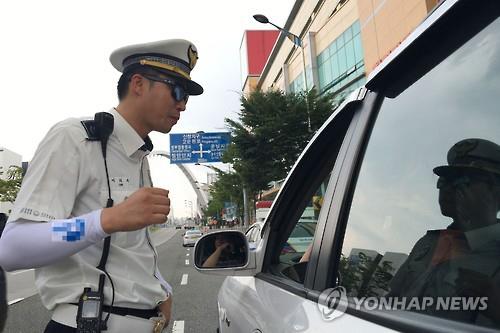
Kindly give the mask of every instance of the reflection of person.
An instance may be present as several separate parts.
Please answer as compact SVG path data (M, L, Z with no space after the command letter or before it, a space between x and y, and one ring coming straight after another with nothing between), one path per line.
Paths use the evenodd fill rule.
M237 255L235 251L236 244L234 244L234 240L230 238L223 233L215 235L214 240L214 249L212 253L203 263L202 267L206 268L217 267L228 267L240 264L242 260Z
M489 297L488 309L483 315L500 324L500 224L496 217L500 207L500 146L487 140L479 139L466 139L455 144L448 152L448 165L434 168L434 173L438 175L439 202L442 214L454 220L445 230L431 230L415 244L408 258L400 268L391 282L391 296L464 296ZM456 311L452 311L442 315L465 321L476 321L477 314Z
M100 133L92 132L95 126L77 119L69 119L55 125L40 144L27 172L0 244L0 263L6 270L36 267L36 282L43 304L54 313L45 332L75 332L77 309L76 304L86 286L97 292L101 270L96 267L103 252L103 239L111 234L111 243L106 268L113 283L107 278L104 287L104 300L105 310L112 313L107 332L114 332L112 322L124 325L135 331L152 331L153 321L143 319L163 314L168 322L171 311L171 287L161 276L157 264L157 253L151 242L147 226L164 223L170 210L170 202L168 190L152 187L147 157L153 146L148 136L152 131L168 133L178 121L190 95L200 95L204 89L189 77L197 59L196 47L188 41L176 39L124 47L112 52L110 62L122 74L118 82L118 106L109 111L114 119L114 128L105 150L97 140L90 140ZM110 196L115 206L102 209ZM107 158L103 162L103 151L107 151Z

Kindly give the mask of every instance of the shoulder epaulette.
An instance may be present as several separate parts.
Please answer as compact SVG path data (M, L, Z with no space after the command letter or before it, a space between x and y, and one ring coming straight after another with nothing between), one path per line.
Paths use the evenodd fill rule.
M98 129L96 125L96 121L91 119L89 120L82 120L81 123L85 130L87 134L87 140L92 141L100 141Z

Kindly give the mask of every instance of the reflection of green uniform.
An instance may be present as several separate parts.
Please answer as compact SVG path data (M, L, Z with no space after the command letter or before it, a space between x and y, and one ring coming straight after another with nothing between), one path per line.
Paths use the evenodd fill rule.
M494 231L500 231L500 225L483 228L485 232L490 232L491 238L483 242L477 242L465 249L460 254L448 259L445 258L447 253L438 253L442 248L438 249L439 238L445 230L430 230L416 243L407 259L397 272L390 284L391 290L388 296L407 297L450 297L465 296L464 292L459 289L456 282L461 270L467 270L472 271L492 279L496 285L500 287L500 238L496 238ZM491 324L491 320L478 313L463 311L438 311L434 305L424 310L427 313L451 319L477 323L486 325ZM482 294L476 296L481 297L486 297L487 290L481 290ZM467 245L467 239L464 233L463 242ZM448 230L453 230L452 224ZM435 259L439 257L444 258L440 260Z
M431 261L439 236L439 230L430 230L415 244L409 256L396 273L390 284L391 290L390 294L393 296L421 296L421 290L426 281L426 277L430 274L431 267L430 266Z

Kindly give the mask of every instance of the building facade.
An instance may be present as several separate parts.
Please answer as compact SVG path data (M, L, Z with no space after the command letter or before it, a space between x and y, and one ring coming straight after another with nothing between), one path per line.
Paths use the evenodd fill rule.
M247 30L244 33L240 47L240 59L242 87L244 93L248 93L256 89L256 86L264 67L275 44L279 34L279 30Z
M260 76L251 80L245 79L242 91L247 93L257 89L265 90L272 89L279 89L285 92L296 92L315 88L320 94L330 92L334 94L337 102L343 100L350 92L364 84L368 75L427 15L437 4L439 0L296 0L283 29L299 37L301 46L293 42L283 32L279 35ZM272 17L267 18L272 22Z

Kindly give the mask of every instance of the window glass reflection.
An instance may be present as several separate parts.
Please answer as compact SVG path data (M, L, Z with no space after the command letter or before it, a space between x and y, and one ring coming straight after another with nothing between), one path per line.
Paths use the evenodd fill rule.
M352 202L344 241L340 268L341 282L351 296L403 296L428 297L467 296L489 297L488 311L437 311L431 308L423 312L433 315L490 326L500 327L500 225L497 218L500 207L500 116L497 98L500 88L500 24L497 20L421 79L396 98L385 100L375 125L364 157Z

